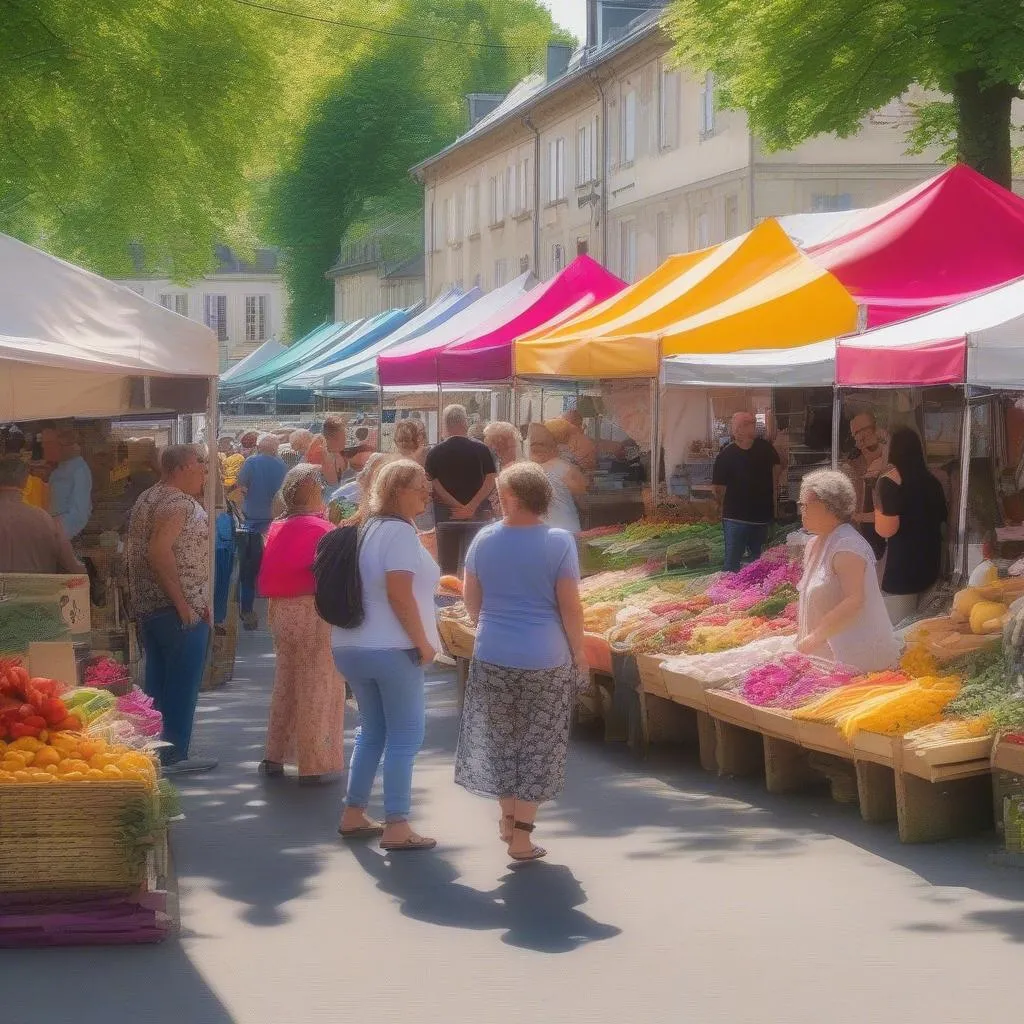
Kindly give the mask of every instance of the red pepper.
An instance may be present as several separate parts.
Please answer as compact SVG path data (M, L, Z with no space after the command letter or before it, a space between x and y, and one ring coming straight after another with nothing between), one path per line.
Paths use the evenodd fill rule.
M49 725L55 725L67 717L68 713L67 709L63 701L55 697L51 697L44 700L39 710Z
M1012 733L1006 734L1002 737L1002 741L1016 745L1024 745L1024 733Z
M58 731L80 731L83 726L81 718L75 714L70 714L55 726Z
M32 715L23 719L23 724L31 727L35 729L37 733L47 728L47 721L42 715Z
M13 722L9 728L9 733L13 739L28 737L38 738L39 734L43 731L41 727L32 726L24 722Z

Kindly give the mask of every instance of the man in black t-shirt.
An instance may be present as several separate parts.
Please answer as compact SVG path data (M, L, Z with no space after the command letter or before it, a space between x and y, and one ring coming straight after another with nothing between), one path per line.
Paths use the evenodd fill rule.
M473 537L492 516L489 498L494 489L497 469L493 455L486 445L468 436L469 425L466 410L460 405L450 405L443 411L443 420L446 439L429 451L425 463L425 470L432 483L439 565L444 573L456 574Z
M769 527L774 517L781 460L774 447L766 441L756 437L756 419L749 411L734 414L732 421L733 442L722 449L715 461L712 482L721 509L725 549L724 570L732 572L738 571L747 552L753 560L759 557L768 537Z

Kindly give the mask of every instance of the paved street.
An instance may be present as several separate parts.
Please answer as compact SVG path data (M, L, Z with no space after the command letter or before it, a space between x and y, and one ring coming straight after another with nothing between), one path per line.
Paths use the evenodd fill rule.
M815 798L771 798L757 784L715 779L689 763L638 764L625 751L583 738L573 749L567 792L543 815L536 839L551 850L547 861L509 871L490 805L457 789L451 780L456 721L451 682L443 678L430 683L431 717L416 779L417 823L443 840L438 852L385 859L374 846L343 846L334 836L342 789L300 790L293 781L266 783L257 778L273 664L268 636L246 637L234 683L203 700L197 746L222 756L220 772L182 784L187 819L174 827L174 847L181 892L182 936L157 948L4 952L0 957L4 1024L86 1024L144 1020L149 1024L297 1024L357 1020L389 1022L775 1022L972 1022L1016 1019L1024 938L1024 874L988 864L991 840L908 848L897 843L894 828L864 826L852 809Z

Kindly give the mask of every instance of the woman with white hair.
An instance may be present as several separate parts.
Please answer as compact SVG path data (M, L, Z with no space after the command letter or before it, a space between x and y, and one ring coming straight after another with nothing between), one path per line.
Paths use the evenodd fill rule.
M801 653L839 662L864 672L878 671L893 666L899 658L899 642L895 637L878 583L875 556L870 545L852 523L857 507L857 493L845 473L824 469L807 475L802 481L799 505L803 526L812 537L805 550L804 574L799 585L798 637L797 648Z
M312 566L318 541L333 528L325 518L319 467L302 463L288 471L281 488L285 514L269 527L258 580L261 595L269 598L269 625L273 636L276 662L265 756L259 767L260 773L272 778L283 775L285 763L297 763L300 785L314 785L335 779L343 770L344 685L332 658L330 627L318 616L313 598L315 588Z

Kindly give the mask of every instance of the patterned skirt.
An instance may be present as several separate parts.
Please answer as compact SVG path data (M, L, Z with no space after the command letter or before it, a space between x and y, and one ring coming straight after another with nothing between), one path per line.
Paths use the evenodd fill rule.
M493 797L512 797L537 804L555 798L563 788L570 727L579 674L573 664L545 670L528 670L504 667L474 659L470 665L456 757L455 782L470 791Z

